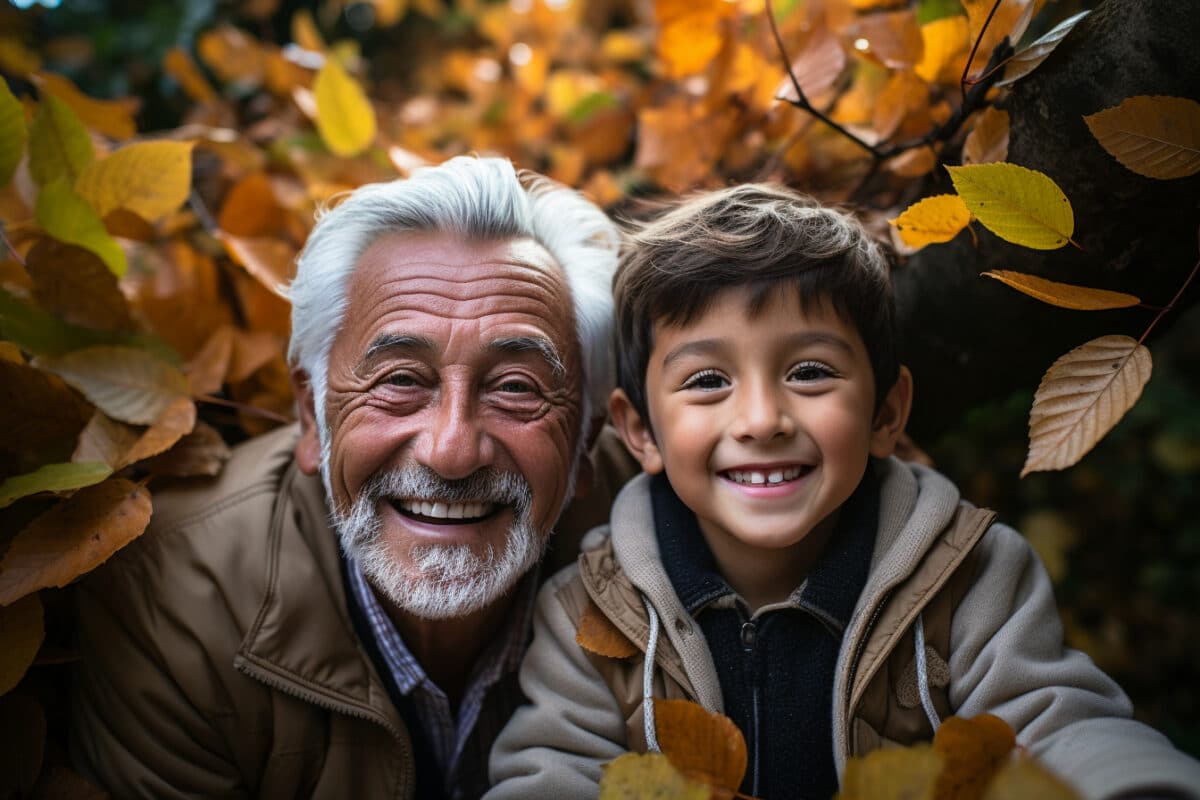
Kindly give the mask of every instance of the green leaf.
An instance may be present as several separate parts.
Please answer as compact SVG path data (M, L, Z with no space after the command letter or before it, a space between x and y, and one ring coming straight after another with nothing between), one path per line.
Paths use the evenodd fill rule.
M916 11L918 23L923 25L936 20L963 14L961 0L919 0Z
M6 507L21 498L41 492L54 492L72 490L100 483L113 473L108 464L97 462L87 462L77 463L65 462L45 465L32 472L12 477L0 484L0 508Z
M44 186L38 195L35 210L35 219L49 234L60 241L80 246L96 254L117 277L122 277L127 269L127 262L124 252L115 240L110 236L97 212L64 181L60 179Z
M22 157L27 139L27 134L23 107L10 90L6 82L0 77L0 187L5 186L11 179Z
M29 147L29 171L36 183L43 186L59 179L64 179L72 185L94 157L93 145L85 126L70 107L50 94L44 93L30 130Z
M584 123L597 113L618 106L617 100L612 93L605 91L599 91L589 94L583 98L571 108L567 115L567 120L575 125Z
M986 228L1004 240L1035 249L1057 249L1067 244L1074 231L1073 210L1068 199L1055 182L1043 173L1010 163L986 163L958 167L946 166L956 190L974 217Z

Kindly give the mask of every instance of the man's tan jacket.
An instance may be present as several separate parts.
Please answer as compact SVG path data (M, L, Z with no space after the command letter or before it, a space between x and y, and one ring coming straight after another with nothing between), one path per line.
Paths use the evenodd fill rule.
M415 769L433 766L414 764L408 732L353 629L347 606L336 534L331 530L320 480L300 473L291 457L298 430L292 425L240 445L219 478L155 494L151 529L77 586L80 663L73 701L72 754L78 769L118 797L413 798ZM603 483L590 506L573 509L567 539L606 517L612 490ZM630 472L609 434L604 451L616 460L601 467L602 477ZM569 540L556 549L570 551Z

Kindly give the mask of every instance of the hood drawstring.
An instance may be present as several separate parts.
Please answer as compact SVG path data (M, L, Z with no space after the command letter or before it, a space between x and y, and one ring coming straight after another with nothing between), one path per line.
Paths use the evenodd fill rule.
M915 644L917 681L920 699L922 706L935 734L940 725L940 718L934 706L930 691L926 657L923 615L919 614L914 629L914 640Z
M642 595L642 602L647 612L650 630L644 663L643 676L643 704L645 735L648 752L661 752L657 739L653 695L653 674L659 629L659 617L648 600Z

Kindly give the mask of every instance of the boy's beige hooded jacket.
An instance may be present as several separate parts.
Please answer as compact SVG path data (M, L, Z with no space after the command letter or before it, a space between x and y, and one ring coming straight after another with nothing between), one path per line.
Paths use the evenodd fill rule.
M889 459L881 467L880 521L870 574L840 648L835 678L831 730L839 775L848 758L893 743L905 744L931 738L936 723L950 715L996 714L1009 723L1023 746L1089 798L1161 795L1200 798L1200 764L1178 751L1161 734L1131 719L1131 704L1120 688L1081 653L1066 648L1049 578L1027 542L1012 529L994 522L994 514L962 503L957 487L935 471ZM659 559L646 475L629 483L616 499L610 527L593 532L578 563L555 576L539 595L533 643L521 670L521 685L532 704L519 709L492 750L490 798L595 798L602 765L628 750L646 751L645 652L654 652L650 694L656 698L688 698L713 711L723 711L719 682L702 633L678 600ZM613 658L586 651L575 642L580 619L586 615L611 626L629 641L628 652Z

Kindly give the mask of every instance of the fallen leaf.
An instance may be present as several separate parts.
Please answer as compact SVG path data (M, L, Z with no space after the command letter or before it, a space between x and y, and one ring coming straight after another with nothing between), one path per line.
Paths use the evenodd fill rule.
M900 126L902 121L914 110L927 108L929 104L929 88L925 81L913 73L904 70L894 73L876 100L873 118L873 126L880 142L892 136Z
M77 245L96 254L118 278L123 276L128 268L125 254L118 243L109 235L101 219L94 209L63 180L59 178L43 187L37 197L35 215L38 223L52 236L62 242Z
M170 362L178 361L178 357L167 343L151 334L97 331L73 325L17 299L13 294L0 288L0 337L16 344L24 351L37 355L59 355L90 346L102 344L121 344L145 349Z
M194 428L196 421L195 405L190 398L180 397L173 401L152 425L144 429L134 428L111 419L98 410L82 433L72 460L77 461L100 461L108 464L114 472L126 466L157 455L169 449Z
M9 88L6 81L0 81L0 187L8 184L23 156L27 139L24 109Z
M1006 38L1014 44L1019 40L1029 19L1026 15L1032 2L1039 9L1045 0L970 0L962 0L962 5L968 16L970 41L974 44L978 40L977 54L972 66L972 76L977 74L988 61L996 47ZM981 38L980 34L990 14L991 20Z
M998 109L993 106L987 106L981 113L964 142L962 150L962 160L965 165L1005 161L1007 157L1010 131L1008 112Z
M603 766L603 771L599 787L599 800L650 800L654 798L671 798L675 800L709 800L711 795L710 789L706 784L689 780L673 767L669 759L664 755L653 753L642 754L626 753Z
M1029 423L1030 448L1020 477L1032 472L1064 469L1077 463L1121 418L1135 404L1151 375L1152 361L1149 350L1130 337L1111 335L1094 339L1059 358L1044 375L1035 396Z
M656 21L660 28L656 43L656 52L667 78L681 78L701 72L712 62L721 51L724 41L721 21L736 11L732 5L721 0L656 0L654 5Z
M0 605L8 604L41 588L54 586L61 587L98 566L144 531L150 519L151 505L149 493L144 487L120 478L112 478L102 483L81 489L65 502L40 515L15 537L0 563Z
M130 330L134 328L127 299L120 290L115 276L93 252L79 247L45 238L35 244L26 257L26 268L34 283L33 295L41 307L74 324L105 331Z
M934 800L937 781L943 765L943 757L928 744L922 744L911 747L875 750L863 756L852 757L847 761L841 787L834 800Z
M928 146L922 146L907 150L902 153L887 160L884 164L884 169L898 176L912 178L923 176L933 170L937 165L937 154Z
M258 237L275 235L284 230L286 225L286 214L276 199L270 179L264 173L256 172L247 176L234 185L226 195L218 219L218 225L222 230L239 237Z
M9 604L0 605L0 695L5 695L15 687L33 663L44 638L43 607L37 594L30 594Z
M1136 306L1141 302L1139 298L1129 294L1062 283L1042 278L1035 275L1005 270L996 270L983 272L982 275L995 279L1029 296L1055 306L1076 310L1104 310Z
M1184 177L1200 172L1200 103L1184 97L1138 95L1127 98L1118 106L1083 117L1089 128L1105 150L1130 170L1144 176L1163 180Z
M1074 231L1073 210L1066 196L1054 181L1043 173L1010 163L991 163L957 167L947 167L956 190L972 214L985 227L1004 240L1035 249L1056 249L1068 243Z
M150 242L155 238L156 232L154 226L132 211L123 208L119 208L104 214L103 223L108 233L112 236L136 240L142 242Z
M75 186L76 191L87 200L101 217L118 208L126 209L152 222L179 208L188 198L191 186L191 162L192 142L154 141L127 145L107 157L91 163L84 169Z
M800 51L793 60L791 73L796 79L808 99L818 98L832 88L846 67L847 59L846 52L839 38L824 25L813 31L805 40ZM790 77L785 76L776 93L783 100L795 102L798 98Z
M626 658L639 652L637 647L592 603L588 603L581 615L575 638L577 644L590 652L606 657L615 658Z
M185 370L193 391L198 396L216 393L220 391L228 373L233 352L235 329L230 325L220 325L188 363Z
M281 299L287 299L285 288L293 276L297 252L295 247L287 242L271 237L242 237L219 231L219 237L234 260L239 264L265 288Z
M62 178L72 184L95 156L90 136L80 119L70 107L52 95L45 95L40 102L29 131L29 172L34 181L41 187Z
M922 61L924 52L923 36L914 11L910 9L895 11L875 13L862 17L847 33L855 39L856 49L864 55L877 61L889 69L910 70Z
M173 477L214 476L220 473L221 469L232 453L230 449L215 429L203 422L198 421L192 432L182 438L170 449L143 462L142 466L152 474Z
M1022 758L1016 760L998 773L982 796L982 800L1027 800L1032 797L1041 800L1081 800L1081 796L1068 784L1032 758Z
M374 111L366 95L358 84L334 58L327 58L315 78L314 89L317 110L316 125L322 139L331 152L342 157L354 156L366 149L374 140L376 132L376 120Z
M0 362L0 429L5 433L0 449L27 456L36 463L46 460L65 460L76 437L92 413L90 405L59 378L25 364L6 360Z
M223 81L238 82L248 85L258 85L263 79L265 57L258 42L246 33L231 25L225 25L201 34L197 42L197 52L206 65Z
M943 766L939 776L935 793L938 800L972 800L978 798L995 774L1009 757L1016 743L1013 731L1005 721L991 714L982 714L971 718L949 717L942 722L934 737L934 749L943 756Z
M164 56L162 64L164 72L174 79L191 99L202 104L215 101L218 96L213 88L189 54L179 46L174 46Z
M183 373L144 350L118 346L95 346L59 356L38 356L33 365L58 375L81 392L97 407L115 419L134 424L150 425L178 398L190 396L190 387Z
M140 109L141 101L132 97L113 100L100 100L85 95L66 77L55 73L43 72L31 76L33 81L41 90L43 98L48 94L58 98L73 109L85 126L114 139L121 140L133 137L137 131L133 116Z
M266 331L256 331L235 331L229 367L226 379L230 382L239 382L247 379L274 358L282 356L287 346L277 334Z
M1088 10L1084 10L1064 20L1034 42L1017 52L1008 60L1003 77L994 84L997 86L1007 86L1028 75L1044 62L1076 25L1092 12Z
M722 714L710 712L698 704L687 700L667 700L655 699L654 706L657 738L662 751L676 768L689 778L700 779L712 786L735 792L741 784L747 765L747 752L744 738L734 722Z
M971 214L966 205L959 196L946 194L924 198L911 206L894 219L890 219L889 223L895 227L901 239L910 247L919 248L931 243L948 242L967 226L971 218Z
M57 463L44 465L32 472L12 477L0 483L0 508L10 505L17 500L38 493L68 491L99 483L109 476L112 471L107 464L90 462L88 463Z
M923 54L921 60L914 68L915 73L929 83L957 83L960 78L970 46L967 18L959 14L943 17L921 25L921 34L923 45Z

